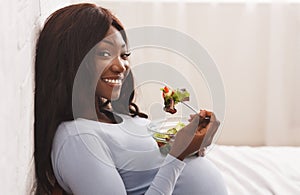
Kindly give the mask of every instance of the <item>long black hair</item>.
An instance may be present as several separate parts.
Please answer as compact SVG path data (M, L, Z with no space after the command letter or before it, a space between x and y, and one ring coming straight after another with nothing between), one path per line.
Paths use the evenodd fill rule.
M35 105L34 112L35 116L34 131L34 138L35 144L34 151L37 185L36 194L51 194L56 182L51 163L51 154L52 142L57 128L60 123L64 121L74 120L72 105L72 90L77 71L81 63L90 50L100 41L104 38L110 26L115 27L121 34L127 44L127 38L123 27L121 23L109 10L97 6L93 4L84 3L67 6L54 12L47 20L40 34L36 47L35 70ZM147 117L147 115L140 113L138 107L133 103L134 97L134 85L132 72L130 70L122 86L120 98L112 102L112 106L115 112L135 116ZM100 104L104 107L108 102ZM113 121L113 115L107 115L112 118ZM104 109L99 110L104 112Z

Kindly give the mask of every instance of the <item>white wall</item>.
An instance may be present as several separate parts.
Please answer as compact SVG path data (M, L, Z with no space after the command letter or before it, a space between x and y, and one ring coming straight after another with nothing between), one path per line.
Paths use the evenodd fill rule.
M0 181L0 194L20 195L24 194L32 194L34 183L33 135L33 124L34 120L33 109L34 103L33 99L34 83L34 51L37 34L40 28L40 23L50 11L58 8L64 1L54 0L56 1L36 0L12 0L10 1L1 2L0 11L1 16L0 25L1 30L0 33L1 40L0 49L0 109L0 169L1 174Z

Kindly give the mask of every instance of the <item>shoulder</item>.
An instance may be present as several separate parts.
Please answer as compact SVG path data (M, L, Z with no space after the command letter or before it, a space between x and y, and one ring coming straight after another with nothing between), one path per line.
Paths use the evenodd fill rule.
M68 138L80 135L87 134L95 135L95 134L92 127L90 127L86 124L85 124L81 121L77 119L75 120L62 122L58 127L55 134L53 142L53 145L59 145L63 143Z
M69 189L68 186L68 182L66 183L68 175L76 175L78 168L82 169L86 166L85 170L90 171L97 166L101 165L105 168L109 167L112 168L114 167L114 163L111 157L111 152L101 137L101 136L96 133L96 128L92 125L79 120L70 121L61 123L57 129L53 142L52 147L51 156L51 160L54 173L59 182L65 189Z
M59 125L55 134L52 145L52 155L54 156L58 156L63 147L67 147L71 152L71 150L75 150L81 145L82 145L88 148L93 148L97 145L101 145L101 148L105 149L109 149L108 148L97 130L97 122L93 123L92 121L88 121L83 119L75 119L77 120L63 122ZM68 144L67 146L65 145Z
M97 134L96 129L93 125L81 121L76 119L76 120L61 123L58 128L53 141L52 146L51 156L53 164L54 165L58 164L58 160L63 157L72 158L78 156L78 158L84 157L93 160L99 160L103 161L103 159L108 162L111 162L111 152L109 148L105 142L102 138L101 135Z

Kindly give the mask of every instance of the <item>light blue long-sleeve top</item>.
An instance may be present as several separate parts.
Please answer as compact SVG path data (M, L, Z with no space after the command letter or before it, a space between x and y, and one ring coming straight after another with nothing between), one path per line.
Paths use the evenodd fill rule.
M164 156L160 154L158 146L147 130L147 126L149 120L137 117L132 117L125 115L119 115L123 120L118 124L110 124L81 118L71 121L61 123L58 128L54 138L51 156L53 169L57 180L64 190L71 194L82 195L110 194L121 195L130 194L135 195L145 194L147 195L166 194L210 195L208 194L220 195L227 194L226 188L221 175L215 166L205 158L199 157L190 157L183 161L177 159L170 155Z

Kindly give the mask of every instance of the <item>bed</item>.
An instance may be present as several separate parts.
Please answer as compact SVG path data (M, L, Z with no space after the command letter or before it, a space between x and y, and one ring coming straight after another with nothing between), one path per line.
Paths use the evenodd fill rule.
M262 147L236 146L215 145L208 153L206 157L212 161L221 171L228 188L229 195L300 195L300 147L272 147L268 146Z

